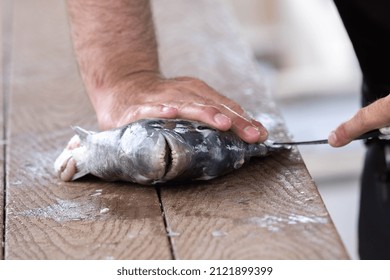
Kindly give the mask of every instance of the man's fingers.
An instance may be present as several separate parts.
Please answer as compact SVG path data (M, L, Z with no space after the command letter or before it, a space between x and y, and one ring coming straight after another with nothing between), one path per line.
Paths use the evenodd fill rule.
M330 145L336 147L340 147L345 145L351 142L355 138L371 130L384 127L390 125L390 94L386 97L382 98L371 104L361 109L348 121L343 123L334 131L329 135L328 140Z
M200 121L213 127L220 130L225 131L230 129L232 124L231 119L215 107L214 106L206 105L195 103L184 103L178 105L178 116L179 118L195 120Z
M176 103L178 104L172 103L166 104L147 104L135 106L130 106L127 110L128 113L123 114L123 117L113 126L121 126L134 121L145 118L178 118L194 120L202 122L220 130L225 131L230 129L238 135L243 140L249 143L261 142L266 140L267 136L267 131L260 123L254 120L249 120L229 110L225 110L225 107L217 108L213 106L194 103L190 104L186 103Z
M249 143L253 143L266 140L268 135L266 129L258 122L247 119L231 110L227 110L225 106L218 108L212 106L200 104L185 104L178 109L178 117L198 120L210 125L220 130L226 130L230 129L238 135L243 140Z
M248 113L244 111L238 104L234 110L229 107L225 105L222 105L222 110L225 111L226 109L226 113L232 120L232 130L245 141L249 143L263 142L268 138L268 133L264 126L259 122L251 118Z
M205 96L210 97L214 96L218 98L204 98L198 103L188 103L182 104L179 109L179 116L185 118L193 119L202 121L218 129L223 130L231 129L233 131L243 140L249 143L262 142L266 140L268 136L266 129L258 122L249 117L243 109L236 103L220 94L212 88L202 81L186 77L182 77L174 79L181 82L181 86L185 86L188 91L195 95L199 92L203 92Z
M256 127L252 125L245 120L238 118L236 118L234 122L232 127L232 131L236 133L240 138L249 143L253 143L261 141L261 137L265 138L264 137L264 134L261 134L260 130Z

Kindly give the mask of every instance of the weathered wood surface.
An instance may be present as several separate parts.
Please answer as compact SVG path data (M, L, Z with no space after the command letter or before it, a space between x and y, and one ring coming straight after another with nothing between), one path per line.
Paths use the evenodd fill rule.
M64 3L50 0L14 0L13 5L13 34L11 95L8 127L9 141L7 161L5 259L263 259L343 259L348 257L326 209L297 151L284 153L259 160L254 160L240 170L212 181L178 186L162 186L159 193L152 187L145 187L124 183L106 183L90 178L70 183L59 182L52 170L53 162L71 136L70 126L76 124L93 129L95 125L94 115L84 92L71 47ZM248 108L268 126L272 136L285 137L285 129L275 107L263 86L250 52L240 41L230 14L223 6L223 1L157 0L154 5L160 45L161 65L166 76L189 75L201 78Z
M172 239L173 251L176 258L184 259L328 259L348 257L315 185L312 181L299 154L295 151L291 153L285 153L261 160L254 160L244 168L206 184L162 188L162 199L168 226L175 235ZM222 1L167 1L155 1L156 7L157 26L160 31L161 58L164 70L169 76L182 75L196 76L206 81L213 87L239 102L265 122L270 130L272 137L283 137L285 130L278 114L265 89L248 48L238 38L237 29L228 10L223 8ZM167 5L175 9L167 9ZM182 18L185 10L186 17Z
M78 124L92 128L95 121L93 112L84 92L72 51L64 1L39 0L35 1L14 0L13 19L12 92L10 110L10 135L7 190L5 254L5 259L169 259L171 255L156 191L152 188L100 182L91 180L66 184L59 181L53 173L53 162L72 135L71 125Z
M3 34L5 30L3 28L3 22L4 0L0 4L0 66L1 64L0 71L0 138L2 143L4 140L3 131L4 124L3 120L4 114L3 102L4 98L4 86L5 88L3 73L3 59L4 55L3 50L3 46L5 37ZM5 187L3 183L4 181L4 148L5 143L0 144L0 183L1 181L0 193L0 240L3 241L4 227L4 210L3 212L4 206L4 193ZM3 259L3 246L0 246L1 250L0 251L0 259Z

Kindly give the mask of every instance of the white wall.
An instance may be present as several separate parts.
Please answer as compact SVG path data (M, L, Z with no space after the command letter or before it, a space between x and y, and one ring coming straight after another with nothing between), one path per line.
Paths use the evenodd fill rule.
M238 1L228 0L227 2L232 6L240 22L243 35L254 51L257 57L268 60L277 67L274 86L274 93L278 98L291 97L298 95L307 95L358 92L360 85L360 70L350 42L333 1L327 0L244 0Z

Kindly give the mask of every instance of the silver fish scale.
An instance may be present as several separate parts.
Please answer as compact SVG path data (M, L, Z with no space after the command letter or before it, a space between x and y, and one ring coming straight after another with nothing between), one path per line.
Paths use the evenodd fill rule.
M73 180L88 173L109 181L119 180L145 184L163 183L169 181L208 180L220 176L239 168L252 157L265 157L272 151L286 149L282 147L275 148L262 143L252 144L245 143L237 135L230 131L223 132L212 128L200 122L177 119L144 119L113 130L98 132L87 132L82 129L75 129L81 140L80 147L70 151L77 163L77 173L73 176Z

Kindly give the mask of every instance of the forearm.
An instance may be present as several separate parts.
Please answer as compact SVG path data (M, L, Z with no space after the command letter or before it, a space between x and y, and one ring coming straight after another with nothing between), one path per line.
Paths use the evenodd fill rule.
M247 118L244 110L238 104L219 93L202 81L195 78L187 77L165 78L160 75L158 61L157 46L149 0L67 0L74 46L82 77L91 101L94 107L99 125L101 129L108 129L118 127L143 118L180 118L200 121L221 130L231 129L245 141L249 142L264 141L268 135L265 128L255 120Z
M79 63L80 71L88 93L95 106L100 94L104 94L108 90L113 87L121 80L134 74L146 72L151 72L155 73L159 71L157 49L150 4L148 0L113 0L109 1L83 0L67 0L74 48Z

